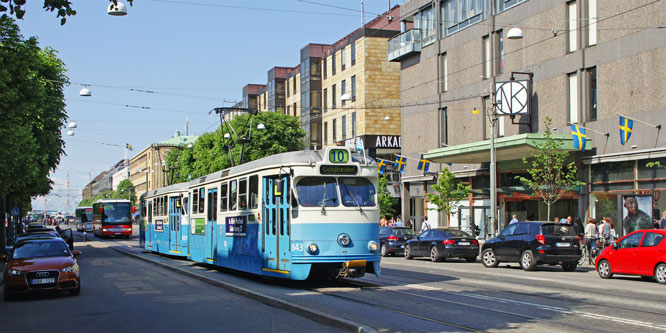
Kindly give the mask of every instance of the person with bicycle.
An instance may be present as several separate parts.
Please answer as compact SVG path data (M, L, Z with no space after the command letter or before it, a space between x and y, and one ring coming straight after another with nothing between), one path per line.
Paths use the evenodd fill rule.
M585 230L584 239L585 237L586 248L588 256L588 263L592 265L591 253L596 245L596 239L597 231L595 219L589 217Z

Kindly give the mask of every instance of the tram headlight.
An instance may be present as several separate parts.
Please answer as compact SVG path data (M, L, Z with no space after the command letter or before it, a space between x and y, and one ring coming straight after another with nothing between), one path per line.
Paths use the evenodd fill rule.
M318 253L318 246L316 244L312 243L308 246L307 251L309 252L307 253L314 254Z
M378 246L376 242L374 241L370 241L368 244L368 248L370 252L376 252L378 248Z
M344 233L338 236L338 243L343 247L348 247L351 243L351 238L348 234Z

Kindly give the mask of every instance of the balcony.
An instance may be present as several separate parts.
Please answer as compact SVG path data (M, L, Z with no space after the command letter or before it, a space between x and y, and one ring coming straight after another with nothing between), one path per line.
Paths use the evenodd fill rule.
M418 29L411 29L393 38L388 41L387 52L388 61L400 61L404 57L410 54L417 52L421 52L421 31Z

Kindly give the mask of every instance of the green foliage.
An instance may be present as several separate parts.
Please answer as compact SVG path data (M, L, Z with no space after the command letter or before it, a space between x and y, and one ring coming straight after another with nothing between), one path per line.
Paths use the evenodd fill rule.
M550 220L550 211L551 205L559 200L566 193L585 183L577 180L577 169L575 162L565 163L569 158L569 152L562 149L560 144L553 139L551 135L551 118L546 118L544 122L544 143L537 144L532 156L529 160L524 156L523 162L527 167L527 171L530 177L517 176L516 178L533 191L533 195L542 199L548 208L548 215L547 220Z
M380 218L388 218L394 216L396 212L393 207L398 203L398 198L393 197L388 191L388 179L386 175L379 178L378 187L378 202L380 209Z
M230 133L233 139L224 139L225 128L218 128L215 132L202 134L197 140L191 149L173 149L167 155L166 161L174 183L188 181L190 175L195 178L231 167L231 160L229 156L228 144L232 145L231 152L237 165L241 149L241 144L235 144L236 134ZM253 117L251 142L247 143L244 151L243 162L247 162L283 152L300 150L304 149L303 140L306 133L301 127L298 118L275 112L267 112ZM236 132L242 136L246 136L250 125L245 123L250 115L245 114L234 118L231 123ZM266 126L266 130L257 130L256 125L262 123Z
M133 185L129 179L124 179L119 183L117 188L115 192L117 198L128 199L129 199L132 205L136 202L136 198L135 189Z
M24 39L13 19L3 15L0 19L0 112L3 116L3 126L0 126L0 156L3 156L3 165L0 169L0 197L10 196L22 200L27 197L47 194L51 188L52 182L47 175L56 168L64 151L64 142L61 136L61 131L67 119L65 108L63 88L68 79L65 75L65 67L53 49L47 48L41 51L35 38Z
M425 193L428 200L437 206L437 212L445 211L447 216L456 211L460 205L460 201L466 199L470 193L471 187L470 185L465 185L455 181L455 176L448 168L444 168L439 175L437 183L432 186L435 193Z
M76 15L76 11L71 7L72 3L68 0L44 0L43 8L47 11L55 12L57 17L61 17L60 24L65 25L67 17ZM23 8L26 4L27 0L0 0L0 12L10 11L10 16L14 16L18 19L23 19L25 12ZM133 0L126 0L132 7L133 4ZM8 17L7 13L3 13L2 17ZM117 0L110 0L115 4L117 4ZM6 3L9 7L2 5Z
M662 166L660 161L651 161L653 162L648 162L646 163L646 167L653 168L661 168Z

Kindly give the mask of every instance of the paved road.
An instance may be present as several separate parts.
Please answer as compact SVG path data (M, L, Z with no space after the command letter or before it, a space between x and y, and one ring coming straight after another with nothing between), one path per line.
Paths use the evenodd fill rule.
M341 330L323 325L288 311L269 306L190 277L121 254L109 248L113 241L90 241L86 243L76 242L75 248L84 252L78 259L81 268L82 291L80 296L70 296L66 293L33 295L13 302L0 302L1 326L3 332L62 331L109 332L148 331L152 332L167 331L201 331L270 332L305 331L332 332Z

